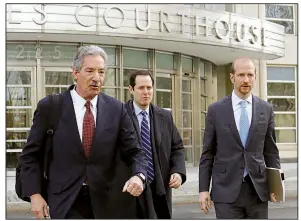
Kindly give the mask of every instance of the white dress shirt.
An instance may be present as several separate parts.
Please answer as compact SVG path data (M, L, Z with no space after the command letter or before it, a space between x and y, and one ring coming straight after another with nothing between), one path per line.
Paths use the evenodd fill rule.
M134 100L133 103L133 104L135 112L136 115L139 123L139 127L141 131L141 125L143 117L143 114L142 116L141 111L143 111L135 102ZM147 118L148 127L150 132L150 122L149 124L150 120L149 111L149 106L148 106L145 111L146 111L147 115L146 120Z
M234 115L236 126L238 130L239 131L240 131L239 122L240 122L241 110L241 104L239 102L244 100L240 98L235 94L234 90L233 89L232 96L232 104ZM249 122L249 125L251 125L252 115L252 94L250 94L250 96L246 99L247 103L246 109Z
M83 122L83 119L85 114L86 108L85 106L86 100L79 95L74 88L71 92L70 91L72 99L74 108L77 124L80 137L81 141L82 141ZM98 96L97 94L91 101L91 110L94 117L95 127L96 127L97 100Z

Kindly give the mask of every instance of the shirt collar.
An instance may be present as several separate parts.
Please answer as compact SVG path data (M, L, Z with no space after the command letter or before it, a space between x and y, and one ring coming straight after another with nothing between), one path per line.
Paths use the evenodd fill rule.
M233 106L239 105L240 102L243 101L243 99L242 99L235 94L234 90L233 89L232 96L232 102ZM248 100L248 103L252 104L252 95L251 93L247 99L245 99L247 102Z
M79 106L84 107L86 102L86 100L78 94L76 90L75 91L76 85L73 90L71 90L72 95L74 104L77 106ZM93 109L94 108L96 107L98 95L97 95L90 101Z
M134 100L133 103L133 104L136 116L137 116L142 112L140 111L144 111L144 110L141 109L135 102ZM149 106L148 106L145 111L146 112L148 116L149 114Z

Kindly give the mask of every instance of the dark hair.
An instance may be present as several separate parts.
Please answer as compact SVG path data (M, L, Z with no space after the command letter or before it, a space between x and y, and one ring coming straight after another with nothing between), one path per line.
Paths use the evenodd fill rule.
M231 71L230 69L231 72L229 73L235 74L235 64L237 60L238 60L240 59L236 59L232 62L231 67ZM256 68L255 64L253 60L248 58L251 62L252 60L252 62L254 66L254 70L255 72L254 73L256 74Z
M140 75L143 76L150 76L150 77L152 81L152 85L154 85L154 80L151 74L148 70L139 70L137 71L132 74L131 74L129 82L131 87L134 89L134 87L136 84L136 76Z

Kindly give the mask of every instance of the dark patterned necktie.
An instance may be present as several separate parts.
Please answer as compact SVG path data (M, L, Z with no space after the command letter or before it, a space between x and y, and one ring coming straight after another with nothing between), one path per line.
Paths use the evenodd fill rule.
M141 124L141 145L145 152L148 163L147 171L148 181L151 182L154 180L154 176L153 161L151 144L150 139L150 134L148 125L146 117L147 117L147 113L145 111L141 111L142 116L143 116Z
M93 139L94 132L95 126L94 118L93 114L91 110L91 105L90 101L87 101L85 105L86 109L86 110L83 121L82 141L83 148L84 148L87 159L90 155L91 147Z

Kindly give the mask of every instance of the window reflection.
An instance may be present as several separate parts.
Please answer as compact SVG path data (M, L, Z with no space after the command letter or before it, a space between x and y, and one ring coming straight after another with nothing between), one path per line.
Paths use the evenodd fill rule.
M10 153L11 152L7 152L6 155L6 167L9 168L16 168L19 157L21 153L19 151L18 153L14 152Z
M6 90L6 105L9 106L31 106L31 88L27 87L7 87Z
M281 143L296 143L296 130L275 130L276 138L276 139L277 144L280 140Z
M50 71L46 71L45 74L45 84L48 85L70 85L74 83L73 77L71 72L66 72Z
M172 92L157 91L156 93L157 99L157 106L161 107L162 108L170 108L171 110L172 106Z
M32 123L32 109L7 109L6 112L6 128L15 128L30 127Z
M274 111L295 111L295 99L278 98L270 98L269 97L268 102L272 104L274 108Z
M293 6L280 5L272 4L266 4L265 11L267 19L268 18L276 18L289 19L293 19Z
M30 85L31 83L31 72L29 71L6 71L6 84L11 85Z
M268 83L268 96L295 96L295 83Z

